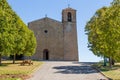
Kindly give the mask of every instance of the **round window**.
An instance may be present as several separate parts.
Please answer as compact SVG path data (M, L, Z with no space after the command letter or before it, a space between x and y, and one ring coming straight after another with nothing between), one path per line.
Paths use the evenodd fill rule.
M46 30L43 31L46 33L48 33L48 31Z

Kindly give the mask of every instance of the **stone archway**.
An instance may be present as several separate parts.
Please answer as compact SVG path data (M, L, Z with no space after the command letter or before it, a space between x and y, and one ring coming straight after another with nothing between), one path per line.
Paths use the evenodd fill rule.
M49 60L49 53L48 49L44 49L43 52L43 60Z

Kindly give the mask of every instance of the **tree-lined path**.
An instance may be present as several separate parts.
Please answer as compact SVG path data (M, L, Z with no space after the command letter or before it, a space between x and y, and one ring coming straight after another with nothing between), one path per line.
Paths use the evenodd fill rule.
M45 62L42 66L41 68L40 68L34 73L32 78L28 79L29 80L109 80L106 78L101 74L90 66L92 63L83 63L71 62L67 62L51 61L47 61L49 62Z

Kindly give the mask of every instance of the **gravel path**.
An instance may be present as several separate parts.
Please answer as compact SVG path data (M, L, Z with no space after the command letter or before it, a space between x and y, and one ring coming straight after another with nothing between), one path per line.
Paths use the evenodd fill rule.
M56 61L48 61L47 63L47 61L42 65L43 66L34 73L32 78L28 79L29 80L109 80L106 78L90 66L92 64L90 63L82 63L72 62Z

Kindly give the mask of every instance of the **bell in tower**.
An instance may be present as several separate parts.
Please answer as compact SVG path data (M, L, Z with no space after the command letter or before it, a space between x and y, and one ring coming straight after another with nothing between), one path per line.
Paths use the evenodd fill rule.
M62 20L63 24L65 22L76 22L76 10L69 7L65 9L63 9L62 14Z
M72 16L71 12L68 12L67 16L68 20L68 22L72 22Z

